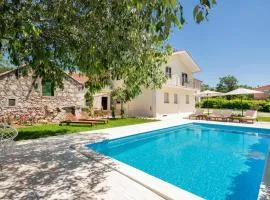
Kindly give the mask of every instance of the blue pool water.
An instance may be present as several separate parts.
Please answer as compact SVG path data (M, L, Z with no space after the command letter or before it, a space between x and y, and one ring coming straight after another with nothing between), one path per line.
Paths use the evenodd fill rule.
M264 129L247 128L228 126L193 123L191 124L183 125L136 135L113 140L107 140L102 142L87 145L89 148L132 166L154 176L172 184L206 199L222 200L227 199L242 200L257 199L259 190L260 183L262 179L265 163L270 145L270 130Z

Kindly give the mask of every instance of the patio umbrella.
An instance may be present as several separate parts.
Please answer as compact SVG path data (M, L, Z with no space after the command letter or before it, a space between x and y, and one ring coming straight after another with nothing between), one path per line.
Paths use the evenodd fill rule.
M226 95L238 95L253 94L259 94L264 93L256 90L254 90L243 88L239 88L237 89L236 89L227 93L223 94ZM243 98L241 95L241 103L242 115L243 117L243 107L242 102Z
M209 90L205 90L205 91L200 92L195 95L198 97L206 97L207 99L208 114L209 115L208 99L208 97L210 97L223 96L223 93L218 92Z

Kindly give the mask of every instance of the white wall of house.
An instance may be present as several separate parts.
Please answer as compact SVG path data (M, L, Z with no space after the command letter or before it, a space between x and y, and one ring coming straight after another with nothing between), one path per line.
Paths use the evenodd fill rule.
M167 88L165 87L160 90L157 91L156 98L156 115L178 114L179 113L191 112L194 110L195 106L195 100L194 91L190 90L175 88ZM165 94L166 92L169 96L169 101L165 103Z
M95 97L94 95L93 102L93 109L101 110L100 109L102 108L101 101L101 96L100 95L96 95Z
M164 65L163 68L165 73L165 68L168 66L172 68L172 75L177 75L182 76L182 72L188 74L188 78L191 79L193 79L193 74L191 70L184 61L183 61L178 57L180 56L174 55L175 56L171 56L168 61L167 65Z
M155 112L155 100L154 96L155 92L151 90L147 89L144 89L141 94L131 101L127 103L126 107L126 111L129 116L142 116L153 117L153 115Z
M93 109L95 110L99 110L103 109L102 104L102 97L106 97L107 99L107 110L110 110L110 94L108 93L99 93L95 95L94 94L93 105Z

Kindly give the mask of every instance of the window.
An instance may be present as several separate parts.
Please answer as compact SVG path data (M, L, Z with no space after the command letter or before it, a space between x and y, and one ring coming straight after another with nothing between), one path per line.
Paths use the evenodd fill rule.
M189 102L190 98L189 100L189 95L186 95L186 104L189 104L190 100Z
M187 84L185 83L188 83L188 74L186 73L182 73L182 84L183 86Z
M172 76L171 71L171 67L166 67L166 71L165 72L167 77L171 78Z
M178 104L178 95L176 94L174 94L174 104Z
M54 96L54 87L52 82L50 81L42 81L42 96Z
M16 100L14 99L8 99L8 106L15 106L16 102Z
M164 95L164 103L169 103L169 93L165 92Z

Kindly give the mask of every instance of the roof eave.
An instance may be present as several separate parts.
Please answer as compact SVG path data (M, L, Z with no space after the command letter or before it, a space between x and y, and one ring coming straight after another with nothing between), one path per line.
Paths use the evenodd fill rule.
M187 57L190 62L191 65L189 65L190 69L192 73L196 73L201 71L201 68L199 66L188 51L184 50L181 51L173 52L172 56L173 55L179 55L183 54Z

